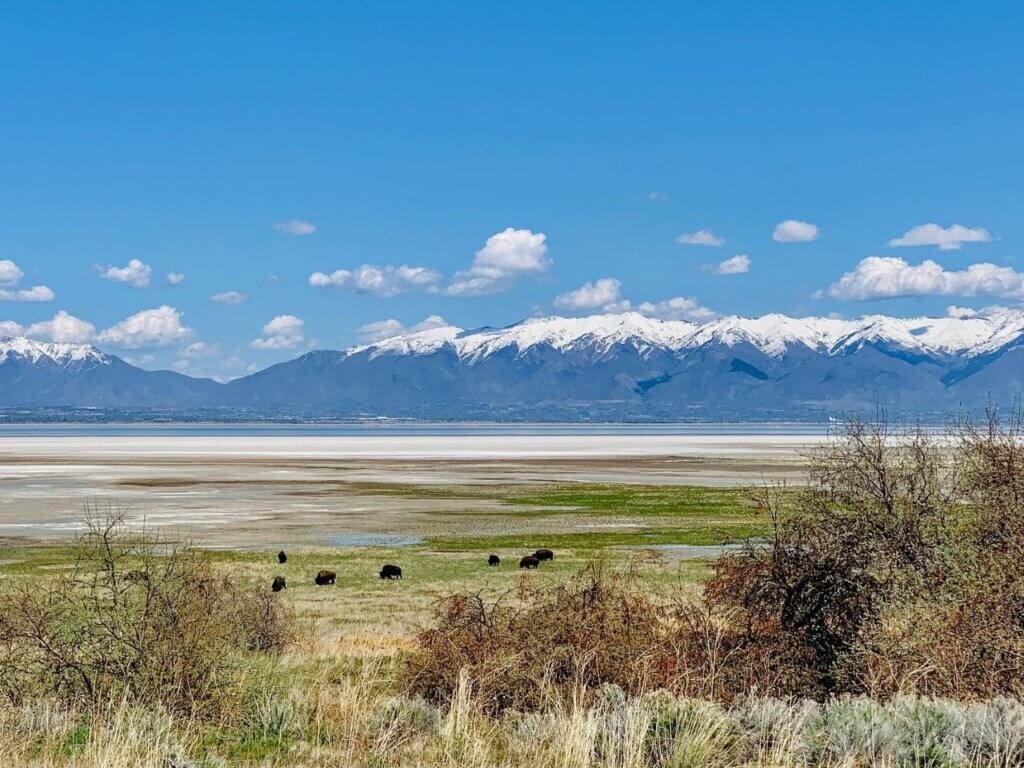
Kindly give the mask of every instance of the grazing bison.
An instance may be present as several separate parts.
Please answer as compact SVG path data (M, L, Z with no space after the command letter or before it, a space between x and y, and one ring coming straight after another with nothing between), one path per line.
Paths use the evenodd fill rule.
M488 566L499 566L501 562L500 557L496 555L491 554L488 559Z
M552 550L548 549L539 549L535 551L533 556L539 561L550 561L554 559L554 554Z
M284 564L287 560L287 555L283 550L278 553L277 557L279 564Z
M535 556L528 555L521 558L519 565L520 569L538 569L540 562Z
M279 575L274 577L272 583L271 588L274 593L279 592L286 588L286 581L285 577Z
M386 564L381 568L379 575L380 579L402 579L402 570L398 565Z
M314 581L317 586L327 585L334 585L336 581L336 574L332 571L324 569L319 571L316 575Z

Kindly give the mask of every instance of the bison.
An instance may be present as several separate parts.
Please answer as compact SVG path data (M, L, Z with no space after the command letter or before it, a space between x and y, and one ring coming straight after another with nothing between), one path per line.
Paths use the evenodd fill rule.
M287 561L287 555L283 550L278 553L277 557L279 564L285 564Z
M494 554L491 554L488 559L488 566L499 566L501 562L500 557Z
M379 579L402 579L402 570L398 565L386 564L381 568L379 575Z
M535 556L527 555L522 557L519 563L519 567L522 569L538 569L540 562Z
M271 587L272 591L276 593L281 591L286 588L286 580L284 576L277 575L273 578Z
M334 585L336 581L336 574L332 571L324 569L319 571L316 575L314 581L317 586L328 585Z
M548 549L537 549L533 555L537 560L542 562L546 561L550 561L554 559L554 554L552 550Z

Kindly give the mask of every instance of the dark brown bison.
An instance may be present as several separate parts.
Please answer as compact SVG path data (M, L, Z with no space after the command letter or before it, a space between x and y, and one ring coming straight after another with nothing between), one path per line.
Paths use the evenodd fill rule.
M548 549L539 549L535 551L533 556L539 561L543 562L546 561L550 561L554 559L554 554L552 550Z
M398 565L386 564L381 568L379 575L380 579L402 579L402 570Z
M271 588L274 593L279 592L286 588L286 581L285 577L279 575L273 578Z
M283 550L278 553L277 557L279 564L283 564L287 562L287 555Z
M528 555L521 558L518 566L522 569L538 569L540 562L535 556Z
M334 585L336 581L336 574L332 571L324 569L319 571L316 575L314 581L317 586L327 585Z
M488 566L499 566L501 562L500 557L496 555L491 554L488 559Z

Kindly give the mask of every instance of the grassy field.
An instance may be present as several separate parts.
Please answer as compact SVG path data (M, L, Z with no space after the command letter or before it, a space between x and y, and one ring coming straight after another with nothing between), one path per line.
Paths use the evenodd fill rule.
M491 515L508 534L466 537L450 529L425 536L422 544L400 547L294 549L280 566L272 541L262 550L209 550L213 567L237 581L266 584L279 574L287 579L284 603L294 610L300 630L298 643L279 660L246 660L229 715L214 723L183 720L158 709L120 701L97 708L70 708L46 699L0 709L0 765L93 768L329 767L341 765L393 768L408 766L674 768L705 766L1009 766L1024 758L1024 707L1012 701L962 705L939 700L902 699L887 703L852 699L827 705L752 699L728 707L708 702L677 699L659 691L634 700L611 688L540 714L509 713L494 721L476 708L472 683L468 679L449 706L435 707L406 694L398 681L403 655L412 649L416 632L431 620L431 607L440 596L467 590L494 597L521 584L564 580L595 560L633 571L650 592L679 586L697 593L710 568L707 560L678 558L651 545L720 545L765 532L767 523L748 503L744 491L686 487L565 484L527 487L440 489L402 486L365 486L359 492L445 498L456 511L462 498L488 498L500 503ZM70 547L7 542L0 547L0 590L49 578L71 566ZM557 558L534 573L518 570L519 556L541 546L554 548ZM376 574L384 563L402 565L402 581L381 581ZM313 575L324 567L338 573L336 586L314 587ZM503 559L498 569L485 564L492 551Z
M216 564L243 579L267 584L279 574L288 580L287 596L301 616L317 625L317 633L349 645L372 637L379 646L393 640L399 647L428 618L430 606L439 595L468 590L494 594L513 588L523 578L558 579L596 560L619 564L631 559L643 563L642 572L652 585L679 583L696 584L707 574L707 559L682 559L648 548L655 545L713 545L734 542L763 532L765 521L747 505L743 491L689 487L589 485L563 485L528 489L438 490L424 487L374 486L373 492L410 496L444 494L455 507L464 495L486 496L507 504L509 534L480 537L460 537L452 534L427 536L422 544L399 547L360 547L291 550L287 564L278 565L273 544L265 550L210 550L209 555ZM71 554L66 546L19 544L0 545L0 580L42 578L69 565ZM518 568L519 557L540 547L552 547L558 555L539 572L527 574ZM335 587L315 587L312 576L323 567L337 572L339 581ZM379 580L378 571L384 563L400 564L404 578L400 581ZM589 530L594 519L624 528ZM487 554L499 554L501 567L487 567ZM539 533L527 533L531 520L544 520Z

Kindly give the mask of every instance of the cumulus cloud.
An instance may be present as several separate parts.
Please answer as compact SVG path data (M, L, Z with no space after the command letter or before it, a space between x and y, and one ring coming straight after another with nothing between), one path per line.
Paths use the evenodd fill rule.
M720 275L728 275L743 274L749 272L751 264L751 260L747 254L738 254L730 258L722 261L715 267L715 272Z
M0 321L0 338L16 337L23 334L23 326L17 322L7 320L9 321Z
M219 303L234 305L240 304L244 302L248 299L248 294L233 290L224 292L217 293L210 296L210 300L214 302Z
M251 348L266 350L277 350L292 349L300 345L305 340L303 331L304 321L296 316L290 314L277 316L263 326L261 336L250 343Z
M444 318L438 315L431 315L419 323L408 327L396 319L388 319L374 322L361 326L358 330L360 339L365 342L377 341L404 333L409 333L441 327L448 325Z
M590 309L607 306L619 300L621 284L619 280L612 278L601 278L592 283L588 282L574 290L563 293L556 297L554 301L555 306L569 310Z
M978 316L979 312L976 310L971 308L959 307L955 305L951 305L946 308L946 315L949 317L960 319L972 318Z
M138 259L131 259L125 267L108 266L98 266L97 268L101 277L117 282L125 283L137 288L142 288L149 285L152 273L151 267Z
M182 283L185 279L185 274L171 271L166 274L166 280L168 284L172 286L176 286Z
M220 347L219 343L213 343L202 341L197 341L190 344L183 349L181 353L184 358L195 359L211 357L220 353Z
M16 263L10 260L0 260L0 301L21 302L44 302L51 301L55 298L55 294L49 287L42 285L19 289L15 287L24 275Z
M140 311L101 332L98 337L100 341L128 349L169 346L186 341L192 335L192 330L182 324L182 314L176 309L166 304L157 308Z
M14 261L4 259L0 261L0 285L8 286L16 284L20 281L24 273Z
M23 334L33 339L51 341L61 343L88 343L94 339L96 330L94 325L71 315L64 310L60 310L49 320L33 323L22 330Z
M0 289L0 301L23 302L46 302L54 300L55 296L54 292L47 286L40 285L29 288L21 289Z
M276 222L272 225L276 231L295 236L305 236L313 234L316 230L316 226L310 222L299 219L290 219Z
M476 252L473 263L469 270L456 273L446 292L452 296L477 296L498 292L519 275L543 273L551 267L551 261L547 255L546 234L535 233L528 229L515 229L510 227L505 230L489 237L484 246Z
M887 242L890 247L936 246L941 250L960 250L964 243L985 242L991 242L991 236L987 229L981 227L971 228L958 224L945 228L933 223L915 226L902 235Z
M817 226L811 223L790 219L778 223L774 229L773 234L773 240L780 242L810 242L816 240L819 236L819 230Z
M608 313L619 313L631 311L660 319L671 320L684 320L696 322L703 322L717 318L718 313L700 304L694 297L675 297L666 300L655 302L647 301L635 304L629 300L624 300L605 306L602 310Z
M1007 298L1024 298L1024 273L1019 273L1009 267L1002 267L989 263L972 264L965 270L951 271L928 259L917 265L911 265L903 259L894 257L868 257L859 262L853 271L847 273L825 290L815 295L847 300L864 300L913 296L995 296Z
M361 293L367 293L386 298L412 291L435 290L442 277L439 272L425 267L404 265L400 266L379 266L365 264L353 270L340 269L328 274L321 272L315 272L307 279L311 287L333 287L349 289Z
M679 235L676 239L676 243L687 245L694 245L716 247L722 246L725 242L724 238L715 235L711 230L706 229L702 229L692 233L686 233Z

